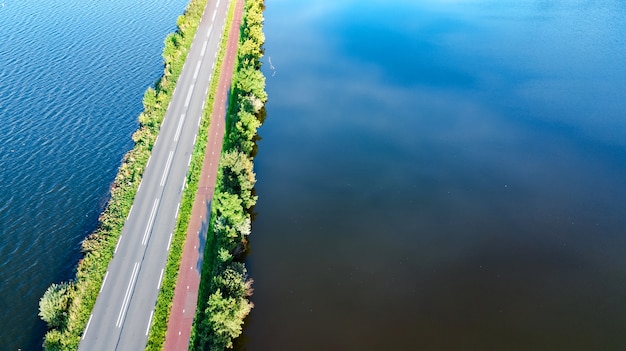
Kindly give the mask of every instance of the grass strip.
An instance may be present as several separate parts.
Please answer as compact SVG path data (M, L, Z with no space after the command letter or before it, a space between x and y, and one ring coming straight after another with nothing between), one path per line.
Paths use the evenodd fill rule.
M59 284L52 284L40 300L40 315L50 328L44 338L43 346L45 350L76 350L94 305L107 268L136 194L167 108L172 97L173 91L183 66L206 4L208 0L191 0L184 13L177 20L178 29L166 37L163 53L164 63L164 72L153 88L148 88L143 99L144 110L139 116L140 127L133 135L134 147L125 155L111 188L111 197L100 217L97 229L82 242L83 257L77 265L75 278L70 281Z
M146 350L151 351L162 350L166 333L182 256L187 230L203 164L208 137L208 130L214 106L214 102L226 49L230 28L234 15L235 1L231 1L219 48L218 54L208 94L204 108L198 138L194 150L191 165L187 177L187 186L184 191L180 209L179 216L167 261L164 279L160 290L150 331Z

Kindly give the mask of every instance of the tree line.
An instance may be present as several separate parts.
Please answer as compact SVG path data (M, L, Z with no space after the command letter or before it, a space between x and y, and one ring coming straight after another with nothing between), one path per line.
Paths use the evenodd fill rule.
M211 217L205 252L199 296L198 307L192 333L191 348L197 350L222 350L233 347L233 340L241 334L243 322L253 306L249 299L252 292L252 281L249 277L243 259L247 244L247 238L251 231L251 216L257 200L254 190L256 179L253 167L253 158L256 153L257 130L261 125L265 116L264 106L267 100L265 89L265 78L260 69L264 43L263 22L264 0L246 0L240 34L236 65L231 88L231 96L228 107L225 136L215 191L211 207Z

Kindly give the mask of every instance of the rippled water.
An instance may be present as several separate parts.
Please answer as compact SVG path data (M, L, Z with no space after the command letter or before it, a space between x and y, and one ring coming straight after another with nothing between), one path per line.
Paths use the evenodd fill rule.
M0 312L0 350L31 350L40 348L45 326L38 318L38 300L50 283L69 279L79 256L79 242L95 227L97 217L107 200L107 193L123 155L132 145L131 135L136 128L143 93L162 73L161 52L165 35L175 29L176 17L183 12L187 0L129 0L83 1L3 0L0 9Z
M258 201L248 264L255 280L254 307L239 347L250 351L271 350L617 350L626 346L626 66L626 5L625 1L533 0L266 1L266 69L269 101L256 164Z

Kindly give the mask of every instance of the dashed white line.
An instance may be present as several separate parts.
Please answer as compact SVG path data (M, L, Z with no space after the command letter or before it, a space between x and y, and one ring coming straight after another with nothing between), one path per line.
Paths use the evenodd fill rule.
M179 217L178 216L179 211L180 207L180 201L177 206L176 212L175 215L174 219L175 218Z
M168 174L170 169L173 156L173 151L170 151L165 167L160 183L160 186L164 186Z
M194 146L196 143L197 135L198 134L194 135L193 144Z
M203 56L205 55L208 42L209 41L205 41L203 45L203 47L201 53L201 57L205 57Z
M179 121L175 134L174 141L177 142L179 138L186 115L186 114L183 113Z
M216 17L217 11L217 9L215 9L212 16L212 21L214 21Z
M197 64L193 77L194 80L197 79L199 71L201 65L201 61L199 60L197 63Z
M211 24L211 25L208 29L206 33L207 37L210 37L211 31L212 33L213 24Z
M194 87L194 84L192 84L188 93L184 106L187 107L188 107Z
M84 332L82 338L84 341L84 337L85 338L89 327L93 317L93 314L91 314L87 324Z
M189 157L188 164L187 168L188 167L189 167L191 162L192 156L191 154Z
M216 8L218 8L221 0L218 0L216 4Z
M132 204L128 214L127 219L127 221L130 216L132 212L134 204L133 205Z
M142 241L142 245L144 245L145 246L148 240L152 227L155 218L156 210L157 210L160 199L158 197L154 202L149 218L148 225L146 228Z
M101 293L105 285L109 272L110 271L107 271L103 280L100 290Z
M122 306L120 310L116 324L117 327L120 328L126 313L129 301L130 301L131 293L137 278L139 266L139 262L135 262L135 264L132 272L131 279L128 286L124 297Z
M148 336L149 331L150 329L152 318L153 318L154 310L152 310L150 316L147 327L145 335Z

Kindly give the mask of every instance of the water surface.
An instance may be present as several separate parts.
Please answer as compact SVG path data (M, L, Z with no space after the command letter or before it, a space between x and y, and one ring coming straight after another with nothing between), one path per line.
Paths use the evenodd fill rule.
M79 257L80 241L95 228L98 216L107 200L108 192L124 153L132 147L131 133L137 128L137 117L142 108L141 100L144 92L161 74L163 40L166 34L174 30L177 16L183 12L187 0L131 0L83 1L3 0L0 9L0 312L0 350L39 350L46 327L38 318L38 301L50 283L70 279Z
M430 0L414 1L304 1L266 0L266 83L270 98L256 164L259 199L248 264L255 283L254 308L238 348L250 350L622 350L626 341L626 102L626 3L617 0L597 1Z

